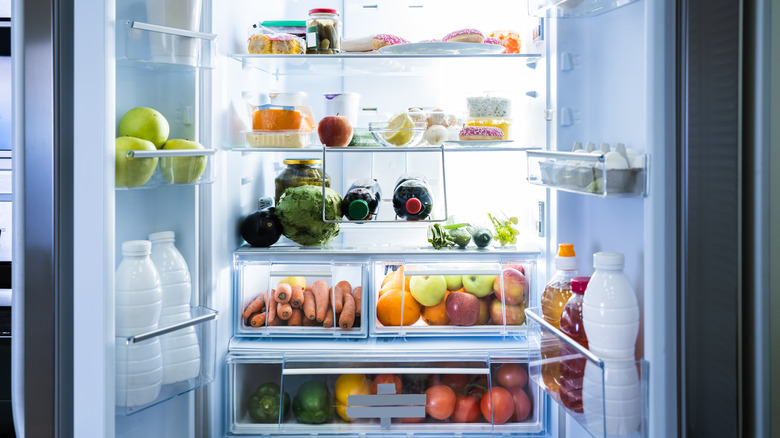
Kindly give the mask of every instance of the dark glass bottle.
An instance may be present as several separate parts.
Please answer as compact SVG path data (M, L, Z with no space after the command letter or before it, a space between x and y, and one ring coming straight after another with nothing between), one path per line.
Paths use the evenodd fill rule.
M408 220L422 220L429 217L433 208L434 201L431 189L424 177L414 177L405 175L399 179L394 190L393 197L393 207L398 218Z
M376 218L381 200L381 189L376 179L362 179L354 182L344 196L341 206L342 210L342 214L350 220L371 220Z

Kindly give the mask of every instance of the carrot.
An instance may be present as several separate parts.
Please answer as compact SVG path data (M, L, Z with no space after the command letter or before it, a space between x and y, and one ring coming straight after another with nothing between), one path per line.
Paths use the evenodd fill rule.
M303 313L301 309L297 308L292 308L291 311L292 312L290 317L288 320L288 326L301 326L303 323Z
M269 299L269 305L265 307L267 307L267 325L271 325L276 321L277 307L273 302L272 299ZM276 292L273 288L271 292L272 297ZM278 324L274 324L272 325L276 325Z
M285 325L286 321L278 317L276 318L275 318L273 322L267 322L267 327L278 326L280 326Z
M361 286L356 286L352 292L352 295L354 299L355 303L355 313L356 315L360 315L361 311L361 290L362 292Z
M277 312L277 316L282 319L285 320L289 320L292 314L292 308L289 303L278 303Z
M308 290L304 290L304 294L303 307L305 318L311 320L315 320L315 299L312 291Z
M325 316L323 321L322 326L326 328L329 328L333 327L334 323L334 315L332 307L328 307L327 312Z
M313 319L310 319L306 317L303 317L303 321L302 325L305 326L317 326L317 322Z
M322 280L316 280L312 286L312 290L315 300L315 305L316 321L322 323L324 320L327 312L329 300L328 297L328 292L329 288L326 282Z
M253 327L260 327L265 325L267 313L265 312L261 312L263 313L255 313L251 316L249 320L249 324Z
M333 306L336 313L341 313L344 301L346 295L351 293L352 288L349 282L345 281L340 281L334 288L334 302Z
M304 291L307 291L312 292L313 290L312 285L306 285L304 289Z
M346 330L351 329L354 323L355 315L355 300L351 294L345 294L344 298L344 302L343 309L339 318L339 325L342 329Z
M275 300L280 303L288 303L290 300L292 292L291 286L286 283L281 283L277 285L277 290L274 296Z
M242 318L246 318L250 317L253 313L257 313L264 307L265 301L265 294L260 294L252 300L249 304L245 309L244 313L242 314Z
M292 286L292 290L291 294L290 303L293 308L300 308L303 306L304 298L304 293L303 289L299 286Z

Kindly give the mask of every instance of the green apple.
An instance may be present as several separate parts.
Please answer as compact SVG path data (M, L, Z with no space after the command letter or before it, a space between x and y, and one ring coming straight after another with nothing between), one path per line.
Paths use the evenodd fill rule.
M444 277L446 281L447 285L447 289L451 291L459 290L463 286L462 279L462 275L445 275Z
M138 150L142 151L146 150L155 151L155 146L151 142L138 138L126 137L118 137L115 142L115 185L118 187L134 187L143 185L151 178L155 171L158 163L158 158L154 157L150 158L127 158L127 151L134 150Z
M493 290L493 284L497 275L463 275L462 278L463 286L467 292L479 297L483 297L489 295Z
M168 122L162 114L154 109L143 107L137 107L130 110L124 115L120 121L118 132L118 136L128 136L138 138L152 142L157 149L160 149L167 139L169 134L170 128Z
M160 166L164 177L169 181L173 183L193 183L197 181L205 171L207 164L207 156L194 156L192 157L164 157L160 159ZM171 139L166 142L161 149L164 150L187 149L205 149L200 143L193 141L181 139Z
M447 290L447 283L444 276L438 275L429 276L425 275L421 276L413 276L409 283L410 292L416 301L425 306L434 306L440 303L445 297Z

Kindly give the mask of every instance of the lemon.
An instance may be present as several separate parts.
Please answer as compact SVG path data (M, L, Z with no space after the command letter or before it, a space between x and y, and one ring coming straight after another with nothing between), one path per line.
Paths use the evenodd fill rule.
M301 288L305 288L306 286L306 279L303 277L285 277L279 281L279 284L283 283L287 283L291 286L300 286Z
M415 127L413 120L408 113L404 112L395 115L389 120L386 132L383 133L383 137L387 142L396 146L402 146L412 141L414 134L413 128Z

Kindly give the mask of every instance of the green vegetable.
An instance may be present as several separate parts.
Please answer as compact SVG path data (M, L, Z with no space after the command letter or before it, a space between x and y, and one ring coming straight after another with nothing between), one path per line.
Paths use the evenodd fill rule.
M491 242L493 237L491 232L488 228L479 226L480 227L471 227L470 232L475 243L479 248L487 247Z
M381 146L376 141L373 136L367 128L354 128L352 138L348 146L370 147L375 146Z
M455 247L455 242L450 236L447 230L442 225L438 224L433 224L429 226L427 234L428 240L432 245L435 249L439 249L447 247Z
M457 228L449 231L450 236L456 244L462 248L464 248L468 245L471 240L472 236L466 229L462 228Z
M333 405L332 398L325 383L315 380L306 382L300 386L292 404L293 412L298 421L308 424L320 424L325 422L332 416L333 410Z
M501 221L488 213L488 215L494 225L496 236L502 247L508 243L515 244L517 240L516 237L520 232L513 226L518 223L518 219L514 217L509 218Z
M322 218L323 200L323 188L319 186L304 185L303 186L287 188L276 206L275 214L282 226L282 231L285 236L298 243L305 246L326 245L335 239L340 231L340 223L325 223ZM325 188L325 218L329 220L338 220L342 217L340 205L342 200L341 196L330 188Z
M260 385L250 397L248 401L248 410L251 417L255 422L262 423L276 423L283 420L288 413L290 408L290 397L286 392L282 394L278 384L273 382L269 382ZM281 419L280 416L280 408L281 410Z

